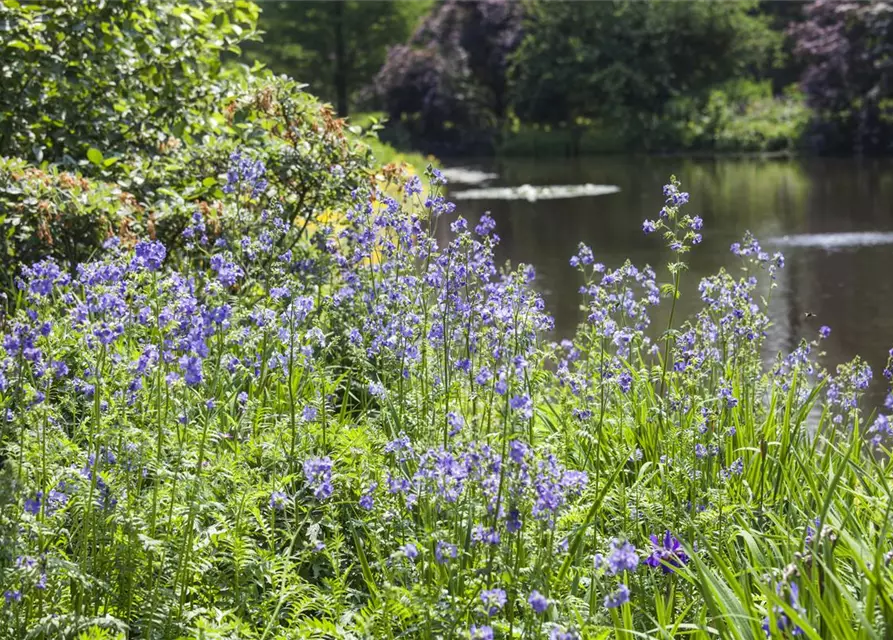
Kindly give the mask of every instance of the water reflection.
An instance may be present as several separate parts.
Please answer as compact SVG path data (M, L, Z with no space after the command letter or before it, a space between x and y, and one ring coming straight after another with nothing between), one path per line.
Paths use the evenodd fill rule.
M539 201L482 199L458 202L458 212L474 221L482 211L491 211L502 241L497 258L533 264L538 270L538 283L555 318L557 336L569 336L585 317L579 308L578 277L567 261L581 241L591 245L599 261L617 267L628 257L639 266L650 262L660 274L669 257L659 238L642 235L641 220L655 217L662 204L661 187L674 172L692 197L688 211L704 217L704 243L689 256L689 270L684 277L680 311L691 313L697 308L697 281L723 267L734 270L740 262L727 249L749 229L768 247L772 238L837 234L838 241L789 242L784 251L788 262L770 299L774 324L767 346L775 350L791 350L802 337L814 338L820 325L832 326L833 334L825 343L830 365L862 354L879 375L893 341L893 244L859 241L855 235L842 242L838 234L893 233L893 162L855 159L757 160L611 157L556 160L469 161L465 166L499 175L488 186L595 184L619 186L619 193L574 199ZM665 326L668 304L654 318L655 326Z

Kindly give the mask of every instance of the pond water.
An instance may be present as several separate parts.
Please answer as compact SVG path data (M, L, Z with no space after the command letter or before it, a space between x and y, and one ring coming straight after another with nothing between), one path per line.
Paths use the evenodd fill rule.
M556 338L569 337L586 315L579 308L580 275L567 263L581 241L591 246L598 261L615 268L629 258L639 267L649 262L658 272L659 281L669 281L665 265L671 256L658 235L644 236L641 220L656 217L663 203L661 188L674 173L692 197L685 211L704 217L703 242L686 257L690 268L683 276L679 311L691 313L698 307L697 282L722 267L735 270L742 264L728 247L750 229L768 252L783 251L787 260L769 300L773 326L766 344L769 351L790 351L804 337L813 339L823 324L832 327L831 337L824 342L828 366L862 355L872 366L877 381L893 344L893 160L791 159L778 160L625 157L563 159L470 160L453 164L485 177L484 182L472 185L450 184L460 214L473 221L484 211L491 211L502 241L496 258L535 265L539 287L556 322ZM541 190L526 186L521 195L505 199L507 189L464 195L459 192L486 187L517 187L522 185L551 186L543 192L555 195L557 185L614 186L615 190L583 190L583 197L536 197ZM669 304L663 304L654 316L654 326L665 327ZM873 390L878 394L883 391L879 381Z

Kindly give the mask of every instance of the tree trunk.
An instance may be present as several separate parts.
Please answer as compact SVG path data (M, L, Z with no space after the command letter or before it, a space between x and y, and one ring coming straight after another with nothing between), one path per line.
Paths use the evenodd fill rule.
M348 99L347 76L344 34L344 17L346 0L337 0L333 3L334 17L334 45L335 49L334 72L334 83L336 94L336 100L337 116L342 117L348 116Z

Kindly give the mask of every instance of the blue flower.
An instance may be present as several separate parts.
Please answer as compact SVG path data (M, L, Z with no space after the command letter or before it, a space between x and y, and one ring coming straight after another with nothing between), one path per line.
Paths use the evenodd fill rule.
M422 193L422 186L420 178L415 174L406 184L404 188L406 196L410 197L410 196Z
M179 361L180 367L183 372L184 381L190 386L194 386L199 384L203 381L202 368L202 360L195 356L183 355Z
M385 397L387 392L382 384L374 381L369 383L368 387L368 391L371 396L381 399Z
M237 150L230 155L230 165L226 177L226 182L223 188L223 192L228 194L236 192L243 193L253 198L257 198L267 187L268 183L264 178L265 172L265 166L261 160L254 161Z
M61 490L64 486L61 482L55 489L51 489L48 495L45 510L46 515L49 516L53 515L57 510L67 504L69 496Z
M28 267L22 267L22 276L27 279L27 288L30 293L45 297L50 295L56 285L63 286L70 281L70 277L51 259L46 259Z
M471 538L474 543L481 543L493 545L499 545L501 537L498 531L491 528L485 529L483 525L479 524L472 530Z
M494 616L500 611L505 604L507 600L506 592L500 588L493 588L493 589L481 591L481 599L485 609L489 616Z
M510 509L506 517L506 530L510 533L514 533L520 530L524 526L518 509Z
M408 559L413 560L418 557L418 551L416 545L412 543L407 543L401 549L403 553Z
M733 395L732 388L724 387L719 390L719 398L725 400L727 408L735 408L738 404L738 399Z
M549 605L548 599L537 590L533 590L528 599L529 604L535 613L540 614L546 611Z
M618 538L611 541L611 549L607 559L608 572L614 576L624 571L634 571L639 563L639 558L633 545L627 541L621 542Z
M444 564L451 560L456 558L458 553L457 545L441 541L437 541L435 547L435 555L436 561L440 564Z
M621 583L615 592L605 597L604 602L604 606L607 608L617 608L628 602L630 598L630 592L627 586Z
M226 287L232 287L244 274L243 269L231 261L226 259L223 254L216 254L211 257L210 266L213 271L217 274L218 281Z
M645 234L649 234L655 231L657 227L656 223L654 221L646 219L643 223L642 227Z
M487 236L494 230L496 225L495 222L488 212L483 214L475 228L475 233L481 236Z
M646 564L654 568L661 567L664 573L670 573L674 571L674 567L678 568L688 563L690 559L682 549L679 540L667 529L661 541L656 534L652 534L650 538L653 548L652 552L645 561Z
M358 502L359 506L365 510L372 510L374 507L374 493L378 486L378 483L372 483L367 489L365 493L361 497Z
M633 378L629 371L624 371L618 378L618 385L623 393L628 393L632 387Z
M469 631L470 640L493 640L494 636L494 633L491 627L484 625L480 626L472 625Z
M530 447L525 443L518 440L512 440L509 444L509 451L510 459L517 464L522 464L530 453Z
M772 607L776 622L776 628L783 634L789 632L794 636L798 636L803 635L803 631L799 626L795 625L791 619L785 611L783 607L777 605ZM799 602L799 589L796 583L791 582L788 588L790 606L801 615L805 615L805 610ZM762 628L768 638L772 636L769 616L763 618ZM781 597L784 590L784 584L780 582L776 584L776 593Z
M150 271L157 271L161 266L166 256L166 249L162 243L158 241L140 241L135 248L135 256L131 263L134 268L141 268Z
M454 412L449 412L447 415L447 422L450 428L449 435L450 437L454 437L456 435L460 432L464 425L464 421L463 417L459 415Z
M324 500L330 497L333 492L333 486L331 480L331 474L333 465L331 458L327 457L311 458L304 461L303 468L306 481L312 490L315 497L320 500Z
M522 395L520 396L515 396L511 398L509 403L511 409L518 412L520 416L526 419L532 417L533 413L533 408L530 397L526 395Z
M274 491L271 495L269 502L269 504L272 509L281 511L284 510L287 505L289 500L287 495L283 492L279 491Z
M42 491L38 491L35 495L35 497L30 499L26 499L24 505L24 510L32 515L36 515L40 512L43 496L44 495Z

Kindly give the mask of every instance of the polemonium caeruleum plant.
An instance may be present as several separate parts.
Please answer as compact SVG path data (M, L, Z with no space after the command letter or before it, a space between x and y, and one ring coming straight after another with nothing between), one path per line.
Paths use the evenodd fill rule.
M356 190L342 214L312 228L295 228L258 162L236 154L218 215L198 210L185 231L192 252L174 268L163 244L147 240L129 249L110 241L105 256L68 274L48 260L22 270L17 303L4 320L0 388L2 408L2 623L7 637L70 637L93 626L142 638L418 637L423 638L753 637L881 637L892 628L889 461L891 398L876 412L860 407L872 371L859 359L828 372L822 364L821 334L787 354L766 360L767 306L783 256L767 254L750 235L732 248L741 266L694 283L685 282L683 257L709 232L700 217L683 213L689 198L674 179L665 187L666 207L643 230L661 233L675 255L666 285L651 266L603 265L584 244L570 262L581 271L584 320L575 336L556 345L531 266L502 267L494 263L495 225L486 214L474 225L455 215L436 170L391 189ZM679 322L674 307L684 285L701 295L701 311ZM667 327L651 326L655 306L671 305ZM448 225L451 240L441 247L438 228Z

